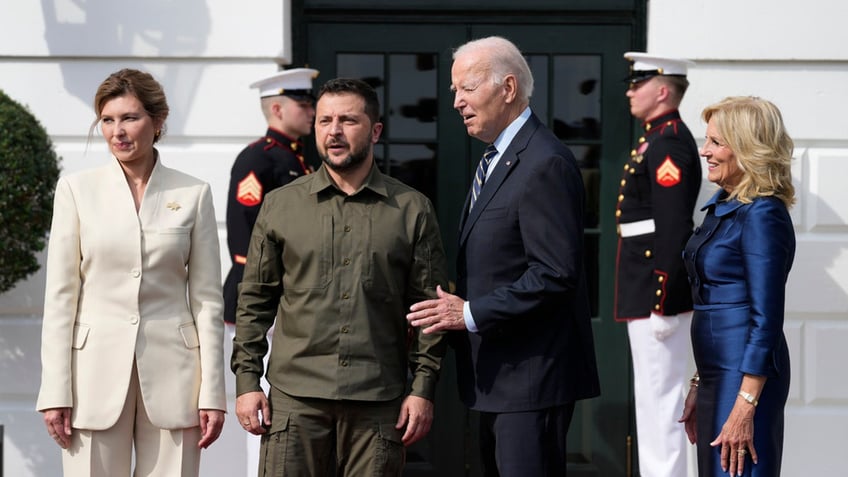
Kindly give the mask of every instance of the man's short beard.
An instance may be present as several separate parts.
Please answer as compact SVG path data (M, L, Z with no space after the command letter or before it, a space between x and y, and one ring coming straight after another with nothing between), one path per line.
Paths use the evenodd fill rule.
M322 160L326 166L336 172L342 173L354 169L365 161L368 157L370 152L369 148L364 148L358 151L351 151L348 157L343 160L340 164L333 163L330 159L329 155L321 155Z

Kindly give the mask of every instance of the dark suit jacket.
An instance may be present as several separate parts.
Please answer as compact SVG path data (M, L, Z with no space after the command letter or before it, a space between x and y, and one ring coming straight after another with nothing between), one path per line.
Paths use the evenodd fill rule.
M458 332L453 334L453 342L457 350L458 378L461 397L470 408L488 412L509 412L541 409L599 395L599 388L584 269L583 227L584 193L581 175L573 154L532 114L502 155L484 186L473 210L468 214L468 198L463 209L457 267L457 294L470 302L470 309L480 332Z

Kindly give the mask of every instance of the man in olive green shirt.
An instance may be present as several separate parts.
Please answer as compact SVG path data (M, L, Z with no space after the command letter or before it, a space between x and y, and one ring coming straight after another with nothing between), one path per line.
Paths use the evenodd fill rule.
M410 304L435 296L436 285L446 286L446 263L435 213L429 200L422 194L377 170L372 152L382 130L376 93L365 82L337 78L323 85L316 104L316 144L324 163L316 173L305 176L267 195L252 233L239 299L231 367L236 376L236 415L245 430L263 435L259 475L334 475L337 467L341 475L400 475L405 458L405 447L427 435L433 418L433 399L445 345L440 335L430 336L410 329L404 316ZM268 398L261 392L262 358L268 349L265 334L278 316L267 376L272 388ZM411 370L411 393L407 394L407 378Z

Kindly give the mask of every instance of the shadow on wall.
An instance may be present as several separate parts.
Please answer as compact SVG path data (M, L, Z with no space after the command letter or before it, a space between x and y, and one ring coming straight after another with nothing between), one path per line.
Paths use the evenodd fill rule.
M112 0L41 0L45 29L45 39L51 56L62 58L80 58L104 65L92 68L77 61L59 60L65 90L87 104L91 104L97 85L112 72L125 66L148 71L165 86L171 111L168 122L174 130L182 130L206 63L193 60L205 52L211 27L211 20L206 0L150 0L142 2L116 2ZM175 61L163 62L166 57Z

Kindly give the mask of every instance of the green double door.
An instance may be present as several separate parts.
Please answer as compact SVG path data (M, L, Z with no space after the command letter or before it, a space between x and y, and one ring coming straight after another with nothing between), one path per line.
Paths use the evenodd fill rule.
M311 21L306 28L308 65L321 71L317 84L338 76L362 78L377 89L381 102L384 131L374 153L382 170L401 179L428 195L436 206L449 259L455 260L460 210L484 144L468 137L458 113L452 108L453 98L449 88L452 49L471 39L492 35L508 37L525 53L536 80L530 108L574 151L582 169L587 193L586 228L586 261L592 293L596 350L601 377L602 397L578 403L568 437L569 476L624 476L629 474L631 421L630 368L625 326L612 320L612 288L616 241L613 214L622 164L628 153L631 123L622 80L628 73L622 55L632 42L632 25L530 25L435 23L355 23ZM480 476L474 413L469 413L458 400L453 357L448 355L437 395L435 423L429 437L409 449L406 476Z

